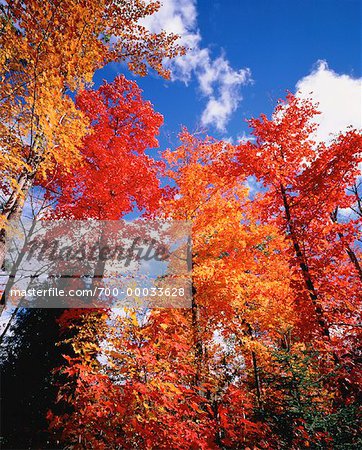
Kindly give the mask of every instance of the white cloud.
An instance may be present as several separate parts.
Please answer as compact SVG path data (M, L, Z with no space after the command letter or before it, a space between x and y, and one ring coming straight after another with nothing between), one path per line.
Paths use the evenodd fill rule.
M315 69L310 74L298 81L296 88L298 92L298 96L302 98L310 98L319 103L318 109L322 113L315 118L319 126L317 133L317 140L322 141L330 141L334 135L344 131L351 125L358 129L362 127L362 78L357 79L345 74L338 74L329 68L326 61L318 61Z
M234 70L224 54L214 60L209 49L201 47L201 36L197 24L196 0L163 0L159 11L141 22L151 31L156 33L162 29L180 35L180 41L188 50L186 55L176 58L169 63L172 73L172 79L181 81L188 84L194 76L198 83L201 94L207 99L206 106L201 117L201 123L205 126L212 125L221 131L225 130L226 125L232 114L236 110L242 99L240 87L251 81L250 69Z
M244 131L242 134L237 136L236 141L238 143L244 143L242 144L249 142L253 142L257 139L255 137L249 134L247 135Z
M233 70L223 55L212 62L209 58L206 64L202 67L202 71L197 73L201 91L208 99L206 107L202 114L201 121L203 125L215 125L217 129L223 131L232 113L235 112L242 98L240 91L240 86L250 82L250 71L247 69L242 69L238 71Z
M221 140L230 144L235 145L244 144L248 142L253 142L257 139L255 137L249 134L246 134L244 130L242 133L237 135L236 137L230 136L224 136Z

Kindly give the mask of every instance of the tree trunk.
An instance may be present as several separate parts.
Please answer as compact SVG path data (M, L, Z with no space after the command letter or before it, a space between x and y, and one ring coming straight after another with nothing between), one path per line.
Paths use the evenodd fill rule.
M2 312L6 305L6 297L8 293L14 285L16 276L17 270L25 256L26 252L25 251L27 244L31 238L33 234L35 227L35 221L33 221L29 231L28 235L25 236L24 245L19 253L17 258L13 265L3 292L2 292L0 300L0 317ZM1 335L0 342L2 338L5 332ZM20 308L18 306L16 309Z
M346 252L348 254L349 258L355 269L361 281L362 281L362 269L357 257L353 250L350 248L349 244L344 242L344 237L342 233L338 231L338 236L340 240L344 243ZM333 223L337 223L337 214L338 208L335 209L335 210L330 216Z
M25 201L28 193L32 185L39 166L43 159L43 156L39 154L34 154L34 156L30 158L27 163L32 168L31 170L24 168L18 179L18 184L2 207L1 214L5 220L5 221L0 230L0 269L5 270L4 264L8 245L8 238L7 227L11 222L15 223L20 219ZM4 304L1 300L0 307L0 317L4 308Z
M257 398L258 408L262 410L261 391L261 386L259 374L259 370L258 368L256 355L254 351L251 352L252 358L253 368L255 383Z
M326 319L321 305L319 301L318 295L311 277L310 271L300 246L294 227L290 212L290 208L284 186L280 184L281 193L285 212L285 216L287 224L287 229L292 241L294 249L303 277L306 288L313 305L322 334L330 340L329 324Z
M195 377L195 386L200 386L202 365L203 349L202 342L200 336L199 311L199 307L196 300L196 287L192 281L192 291L191 314L191 319L193 335L194 344L195 364L196 368ZM192 245L191 238L189 237L187 247L187 263L189 271L192 275L193 263Z

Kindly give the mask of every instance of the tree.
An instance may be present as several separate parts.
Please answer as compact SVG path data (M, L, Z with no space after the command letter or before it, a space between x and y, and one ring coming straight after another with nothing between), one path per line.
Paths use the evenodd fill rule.
M0 227L0 266L3 265L6 249L6 228L8 221L19 218L26 195L38 172L44 177L47 172L57 169L69 172L71 167L80 162L78 147L89 128L89 122L74 104L69 93L84 88L86 83L90 83L95 70L112 61L127 61L131 71L144 76L150 67L166 78L169 74L162 64L165 58L173 57L183 52L182 48L176 44L177 36L163 32L157 34L151 33L140 24L140 19L152 14L158 9L159 3L140 0L124 1L72 1L50 0L45 2L36 0L15 0L1 4L1 30L0 39L2 50L0 61L1 94L0 109L1 114L0 135L1 150L0 161L4 171L4 177L0 187L3 195Z
M188 321L182 311L155 310L147 317L140 312L129 310L116 317L107 315L102 317L86 314L73 318L63 317L63 325L75 327L75 338L71 339L75 354L73 358L66 356L67 364L61 370L61 374L66 376L65 381L60 388L60 403L69 413L58 414L50 413L51 427L64 442L77 448L163 448L183 449L187 441L191 447L209 448L206 443L209 437L210 419L207 410L202 410L203 399L190 387L194 374L188 331Z
M198 383L212 413L214 445L221 448L242 448L255 445L255 441L267 443L267 428L255 413L268 399L264 394L260 379L261 367L269 363L271 353L279 341L280 337L293 327L296 316L293 306L294 296L290 283L292 277L285 251L284 238L273 225L259 223L246 187L247 170L236 179L235 169L229 161L235 161L236 149L232 145L209 138L202 139L185 131L180 134L181 144L175 151L167 151L164 156L170 167L168 175L176 184L176 189L166 201L164 207L167 214L176 219L186 219L192 221L193 302L190 329L194 339L195 365L199 368Z
M51 217L82 219L95 218L102 220L117 220L134 209L135 205L140 209L154 210L158 205L161 193L158 175L161 165L145 153L146 150L156 147L158 142L156 137L163 122L163 117L153 109L152 104L142 98L141 91L135 82L129 81L123 76L119 76L111 83L103 83L98 90L85 90L80 92L76 99L76 105L89 121L92 127L92 133L84 137L82 144L78 149L83 162L70 173L57 169L46 174L45 179L40 179L39 184L46 187L48 196L57 200L56 208Z
M267 191L256 200L255 207L260 208L262 219L275 224L287 237L291 245L290 250L291 264L300 275L300 280L294 287L300 290L299 311L304 317L304 322L314 334L317 329L327 341L331 341L331 325L341 319L337 315L354 316L342 299L347 297L358 303L358 291L360 287L359 273L360 267L358 262L360 251L355 245L357 234L358 220L347 223L337 223L333 215L336 210L353 206L355 199L346 193L346 189L353 184L358 172L358 165L361 160L361 150L362 136L357 130L351 130L335 138L331 144L321 143L317 144L313 139L316 126L312 121L317 111L311 101L303 101L289 94L286 103L279 103L270 121L265 115L250 121L257 142L239 145L239 163L242 174L247 166L250 172L263 182ZM310 321L305 321L305 315L312 317L319 324L316 330Z
M140 90L135 83L127 80L123 77L119 77L112 83L105 83L96 91L88 89L81 92L77 98L77 106L88 119L93 132L84 137L79 149L83 163L77 166L72 175L56 169L42 177L38 174L35 181L39 190L41 187L45 192L45 203L49 207L41 212L44 219L51 220L61 218L117 220L135 208L150 210L156 206L160 197L159 181L157 175L159 164L153 159L145 154L146 149L157 146L156 136L162 123L162 116L154 111L152 105L143 99ZM13 340L19 342L20 353L37 354L42 349L51 356L46 360L50 363L44 364L34 365L26 388L29 408L23 408L21 424L32 424L36 427L46 427L45 417L46 407L50 408L57 394L48 385L43 370L47 369L47 377L51 378L51 373L55 365L52 359L61 357L56 343L59 339L58 322L63 314L68 317L64 310L46 311L32 309L19 311L11 331L15 339L6 338L3 352L12 352ZM4 434L7 440L17 446L39 439L39 445L46 447L48 435L31 430L24 434L20 443L20 435L16 431L20 425L8 411L16 411L21 403L9 404L17 396L13 389L9 389L2 414ZM82 314L89 320L99 320L103 315L103 311L81 310L74 310L73 326ZM8 373L16 380L23 375L22 370L24 362L29 363L29 359L22 357ZM34 336L30 333L26 333L27 327L23 324L41 324L43 329L52 330L51 336L46 337L40 328L33 327ZM40 399L37 392L32 389L33 385L52 394ZM69 337L72 332L72 321L63 329L64 337ZM66 345L61 347L61 352L72 354L72 347ZM139 174L138 178L132 177L135 172ZM57 358L57 366L62 363ZM10 360L4 367L12 364ZM45 399L50 402L44 406ZM103 176L98 176L101 170Z

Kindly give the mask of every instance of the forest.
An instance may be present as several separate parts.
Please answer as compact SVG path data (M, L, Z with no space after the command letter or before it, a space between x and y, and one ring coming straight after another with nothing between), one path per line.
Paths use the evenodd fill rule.
M351 126L328 141L316 141L319 110L312 98L302 99L290 91L275 103L273 113L247 118L251 139L232 142L180 126L177 146L160 149L158 136L165 120L136 81L142 77L171 78L169 62L190 52L176 33L149 31L142 20L157 13L161 5L157 0L8 0L0 2L1 23L0 84L0 178L1 349L1 447L7 449L168 450L361 449L361 396L362 176L362 130ZM187 222L191 225L190 270L190 304L183 307L123 307L118 313L111 307L61 307L28 308L8 303L6 284L12 281L7 262L12 228L26 218L55 223L60 220L121 222L131 215L143 221ZM96 88L92 81L97 70L114 63L125 70ZM251 179L258 188L250 189Z

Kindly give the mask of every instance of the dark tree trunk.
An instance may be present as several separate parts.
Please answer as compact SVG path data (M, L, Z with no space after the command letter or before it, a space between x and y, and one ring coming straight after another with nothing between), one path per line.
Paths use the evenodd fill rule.
M59 337L57 320L64 311L59 309L20 309L10 330L0 347L1 371L1 430L2 448L15 449L54 449L58 447L52 440L47 430L48 426L46 416L48 409L55 409L56 388L53 383L52 370L62 364L63 360L61 354L63 350L57 344Z

